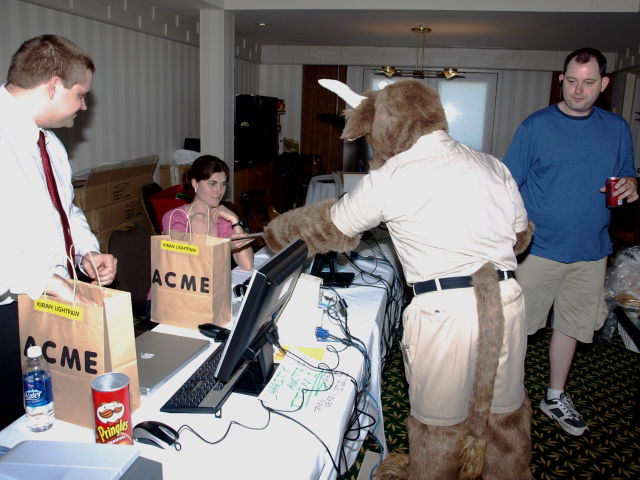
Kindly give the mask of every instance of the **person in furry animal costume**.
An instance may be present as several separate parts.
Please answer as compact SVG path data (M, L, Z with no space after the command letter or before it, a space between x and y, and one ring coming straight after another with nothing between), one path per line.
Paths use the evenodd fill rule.
M347 119L342 138L353 139L365 135L373 153L370 171L351 192L342 197L288 211L272 220L265 229L264 240L276 252L298 237L307 243L310 255L332 251L345 252L357 247L362 232L385 222L408 282L416 294L404 313L402 346L412 411L408 419L409 455L390 455L375 472L379 479L529 479L531 408L523 385L526 339L523 292L513 276L517 253L524 251L533 233L517 187L508 170L497 159L453 140L447 133L447 121L436 91L417 81L408 79L359 96L338 81L320 80L323 85L342 96L354 108L346 111Z

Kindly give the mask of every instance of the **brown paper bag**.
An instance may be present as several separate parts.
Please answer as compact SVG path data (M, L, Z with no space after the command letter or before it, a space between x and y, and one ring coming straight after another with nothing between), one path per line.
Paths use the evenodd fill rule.
M151 236L151 273L152 277L151 298L151 319L155 322L192 329L203 323L213 323L221 326L231 321L231 278L230 263L231 247L229 238L219 238L201 234L195 234L172 231L170 235Z
M140 401L136 351L130 293L106 288L82 282L77 282L78 292L96 303L96 305L76 304L58 298L45 295L34 301L26 295L19 295L19 324L21 348L25 357L27 348L32 345L42 346L43 355L49 362L52 378L56 418L88 428L94 428L94 411L90 383L98 375L110 372L121 372L129 377L132 412L139 407Z

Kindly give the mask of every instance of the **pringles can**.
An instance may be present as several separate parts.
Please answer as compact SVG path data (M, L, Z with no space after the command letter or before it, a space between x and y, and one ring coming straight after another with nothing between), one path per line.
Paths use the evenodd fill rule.
M133 445L130 403L129 384L129 377L122 373L106 373L93 379L91 383L94 411L96 443L109 444Z
M614 195L613 191L614 191L616 186L619 179L618 177L611 177L606 180L605 188L606 186L606 203L607 207L617 207L623 204L622 198L621 200L618 195Z

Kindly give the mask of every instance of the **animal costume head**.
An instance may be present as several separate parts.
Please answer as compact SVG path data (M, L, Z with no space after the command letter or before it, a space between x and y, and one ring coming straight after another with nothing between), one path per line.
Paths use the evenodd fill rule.
M373 157L370 163L370 169L377 169L390 158L412 147L419 137L435 131L448 129L446 117L437 92L430 87L415 80L400 81L390 85L379 91L368 91L361 95L352 92L346 85L334 80L320 80L320 84L333 91L344 99L353 108L345 110L346 122L341 138L351 140L365 136L372 150Z

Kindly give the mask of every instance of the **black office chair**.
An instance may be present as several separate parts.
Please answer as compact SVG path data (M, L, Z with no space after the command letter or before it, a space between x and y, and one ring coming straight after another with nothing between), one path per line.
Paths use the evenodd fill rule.
M131 296L133 313L138 316L146 316L146 302L151 283L150 240L150 233L142 224L136 224L125 230L114 230L109 240L109 253L118 259L117 270L113 288L130 292Z
M271 202L271 198L268 191L264 190L253 190L240 193L240 203L244 216L247 220L247 225L251 232L258 232L263 231L265 226L274 218L278 215ZM253 243L254 249L258 249L265 245L264 239L258 237Z
M147 184L142 187L142 201L144 209L145 214L147 218L148 223L153 230L152 233L157 235L161 233L162 226L158 224L155 213L154 212L152 203L150 199L153 195L163 190L163 189L159 184L154 182L154 183Z

